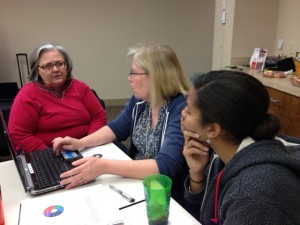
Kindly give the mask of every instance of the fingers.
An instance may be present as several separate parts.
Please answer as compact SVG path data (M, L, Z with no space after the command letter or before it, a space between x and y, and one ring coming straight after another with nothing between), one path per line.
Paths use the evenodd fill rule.
M195 153L200 150L200 151L205 152L207 153L209 150L208 146L207 145L207 144L197 140L193 139L189 139L189 140L185 142L184 147L184 149L189 149Z
M89 161L89 158L82 158L80 159L75 160L77 161L72 162L72 165L76 167L77 167L85 163L85 161L86 163L88 159Z
M56 155L59 155L62 149L68 150L72 150L74 149L72 144L73 138L71 138L67 136L68 137L62 138L60 137L56 138L52 141L53 145L53 150L55 151Z
M196 133L188 130L185 130L184 132L184 136L195 138L200 138L199 134Z
M201 150L205 152L208 152L209 148L209 145L205 142L202 141L200 135L198 133L188 130L184 130L184 135L185 141L184 148L195 148Z
M79 186L88 182L92 179L87 175L90 173L88 169L85 168L89 167L85 165L88 164L89 160L89 158L83 158L78 160L77 160L72 163L73 166L77 166L75 168L66 172L61 174L60 177L62 179L60 183L61 185L65 186L65 189L69 189L74 187Z
M184 134L185 144L186 144L192 139L198 139L200 138L199 134L196 133L188 130L184 130L183 133Z
M189 159L187 158L203 157L205 157L209 155L209 152L205 150L193 147L194 148L184 148L183 153L183 154L187 161Z
M194 139L190 139L189 141L185 143L183 151L183 154L187 162L190 169L197 171L201 170L207 164L209 153L209 148L201 142Z
M84 184L88 182L84 178L79 175L81 174L78 174L78 175L61 180L60 185L64 186L66 190L67 189L70 189Z
M60 185L65 186L65 189L69 189L74 187L79 186L85 183L86 183L86 179L84 179L82 172L76 172L76 168L74 169L69 171L62 174L61 174L60 178L62 179L60 183Z
M63 138L59 137L57 138L56 138L52 141L53 147L52 145L54 152L55 150L56 155L59 155L61 150L61 146L60 143L62 142Z
M189 168L190 168L190 172L196 173L197 174L201 172L206 166L209 160L209 153L206 146L202 145L198 142L194 140L192 140L188 143L190 144L192 142L199 144L200 144L201 147L193 145L189 145L189 147L185 146L183 152L183 154L185 158Z

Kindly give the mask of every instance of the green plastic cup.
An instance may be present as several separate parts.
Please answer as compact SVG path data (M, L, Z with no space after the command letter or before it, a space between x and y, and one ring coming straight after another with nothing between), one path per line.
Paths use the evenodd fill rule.
M151 175L144 178L143 183L146 202L147 216L149 225L164 225L168 224L169 210L172 181L168 176L158 174L154 174L156 175Z

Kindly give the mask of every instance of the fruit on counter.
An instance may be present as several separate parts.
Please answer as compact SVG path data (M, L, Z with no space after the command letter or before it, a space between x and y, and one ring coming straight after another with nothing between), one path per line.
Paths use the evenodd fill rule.
M289 78L290 82L291 80L292 85L299 86L300 86L300 76L292 75L290 75Z
M263 76L268 77L274 77L274 74L272 70L265 70L267 71L263 71Z
M263 71L263 75L264 77L275 78L285 78L286 76L286 75L283 71L279 71L265 70L267 71Z

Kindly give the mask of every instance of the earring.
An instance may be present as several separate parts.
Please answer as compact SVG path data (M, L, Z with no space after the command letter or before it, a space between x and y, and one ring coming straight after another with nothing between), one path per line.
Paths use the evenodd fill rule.
M206 142L208 142L206 143L210 145L211 144L211 140L208 138Z
M186 107L183 111L182 109L181 116L181 118L185 119L186 117L186 109L185 111Z

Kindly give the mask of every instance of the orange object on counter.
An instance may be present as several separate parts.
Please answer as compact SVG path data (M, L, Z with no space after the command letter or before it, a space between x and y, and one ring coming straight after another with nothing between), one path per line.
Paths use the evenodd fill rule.
M2 200L1 187L0 185L0 225L5 225L4 213L4 209Z

